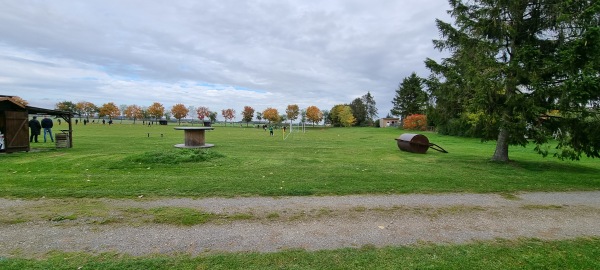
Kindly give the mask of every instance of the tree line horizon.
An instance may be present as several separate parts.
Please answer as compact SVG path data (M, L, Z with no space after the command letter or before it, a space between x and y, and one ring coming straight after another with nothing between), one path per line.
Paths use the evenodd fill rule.
M241 112L241 121L247 123L252 122L255 116L258 121L266 120L270 124L280 124L285 121L293 122L300 117L300 123L310 122L314 125L324 120L324 124L347 127L352 126L373 126L377 111L372 93L368 92L361 97L354 100L349 104L339 104L334 106L329 110L322 110L315 106L310 106L301 110L297 104L288 104L284 114L280 114L277 109L270 107L258 112L251 106L245 106ZM55 109L71 112L85 119L101 118L116 119L124 117L135 122L139 120L157 121L164 118L168 120L175 117L180 125L182 119L197 119L202 122L206 119L216 123L219 113L204 106L197 107L193 106L186 106L181 103L177 103L168 110L159 102L154 102L149 106L129 105L123 104L118 106L113 102L108 102L98 106L88 101L80 101L76 103L64 100L55 104ZM220 115L224 118L226 123L236 119L236 110L232 108L222 109ZM25 100L15 97L22 103L27 104Z

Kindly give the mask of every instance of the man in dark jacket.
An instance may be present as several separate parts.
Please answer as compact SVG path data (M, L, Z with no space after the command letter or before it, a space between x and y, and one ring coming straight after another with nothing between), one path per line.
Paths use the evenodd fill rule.
M29 126L31 130L30 141L31 142L33 142L35 139L36 144L38 141L38 135L40 135L41 127L41 125L36 116L33 116L33 119L29 121Z
M41 126L44 130L44 143L46 143L46 135L48 132L53 143L54 141L52 133L53 121L45 116L44 115L44 119L42 119L41 124Z

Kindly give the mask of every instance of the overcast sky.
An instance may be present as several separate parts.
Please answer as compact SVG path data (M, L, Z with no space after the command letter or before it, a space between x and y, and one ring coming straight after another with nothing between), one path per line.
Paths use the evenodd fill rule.
M122 0L49 1L0 0L0 94L20 96L36 107L53 108L58 101L89 101L99 106L105 103L147 106L160 101L168 111L176 103L197 107L205 106L214 111L230 108L236 109L238 121L244 105L250 105L258 112L272 106L283 114L288 104L298 104L301 109L312 105L328 110L336 104L348 103L370 91L375 98L380 116L385 117L392 106L391 102L399 83L413 72L422 77L430 75L423 62L427 57L439 59L444 55L434 49L431 40L439 38L435 18L450 21L446 12L449 7L446 0L299 0L295 1L279 0L248 1L230 0L178 0L172 1Z

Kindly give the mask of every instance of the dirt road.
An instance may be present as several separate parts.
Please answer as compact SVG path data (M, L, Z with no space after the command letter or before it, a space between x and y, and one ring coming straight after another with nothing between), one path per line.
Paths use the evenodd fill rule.
M496 194L377 195L269 198L265 197L189 199L147 199L143 198L127 200L101 199L52 199L22 200L0 199L0 251L0 256L40 257L52 250L71 252L81 251L95 253L110 251L135 255L184 253L195 255L203 253L248 251L267 252L296 248L309 250L332 249L347 247L405 245L421 242L446 243L461 243L498 238L513 239L523 237L553 240L589 236L600 237L600 191L586 192L524 193L514 196L503 196ZM162 207L189 208L223 217L214 221L191 226L181 226L148 222L148 217L128 213ZM85 205L93 205L86 216L57 219L44 214L52 209L77 209ZM109 215L96 216L98 208ZM119 220L119 222L103 222L103 220Z

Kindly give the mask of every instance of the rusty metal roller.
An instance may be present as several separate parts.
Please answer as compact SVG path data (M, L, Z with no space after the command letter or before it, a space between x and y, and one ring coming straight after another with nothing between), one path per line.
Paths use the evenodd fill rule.
M448 152L436 144L430 143L427 137L421 134L415 134L405 133L396 138L397 144L400 150L414 153L418 153L425 154L430 147L434 150L445 153Z

